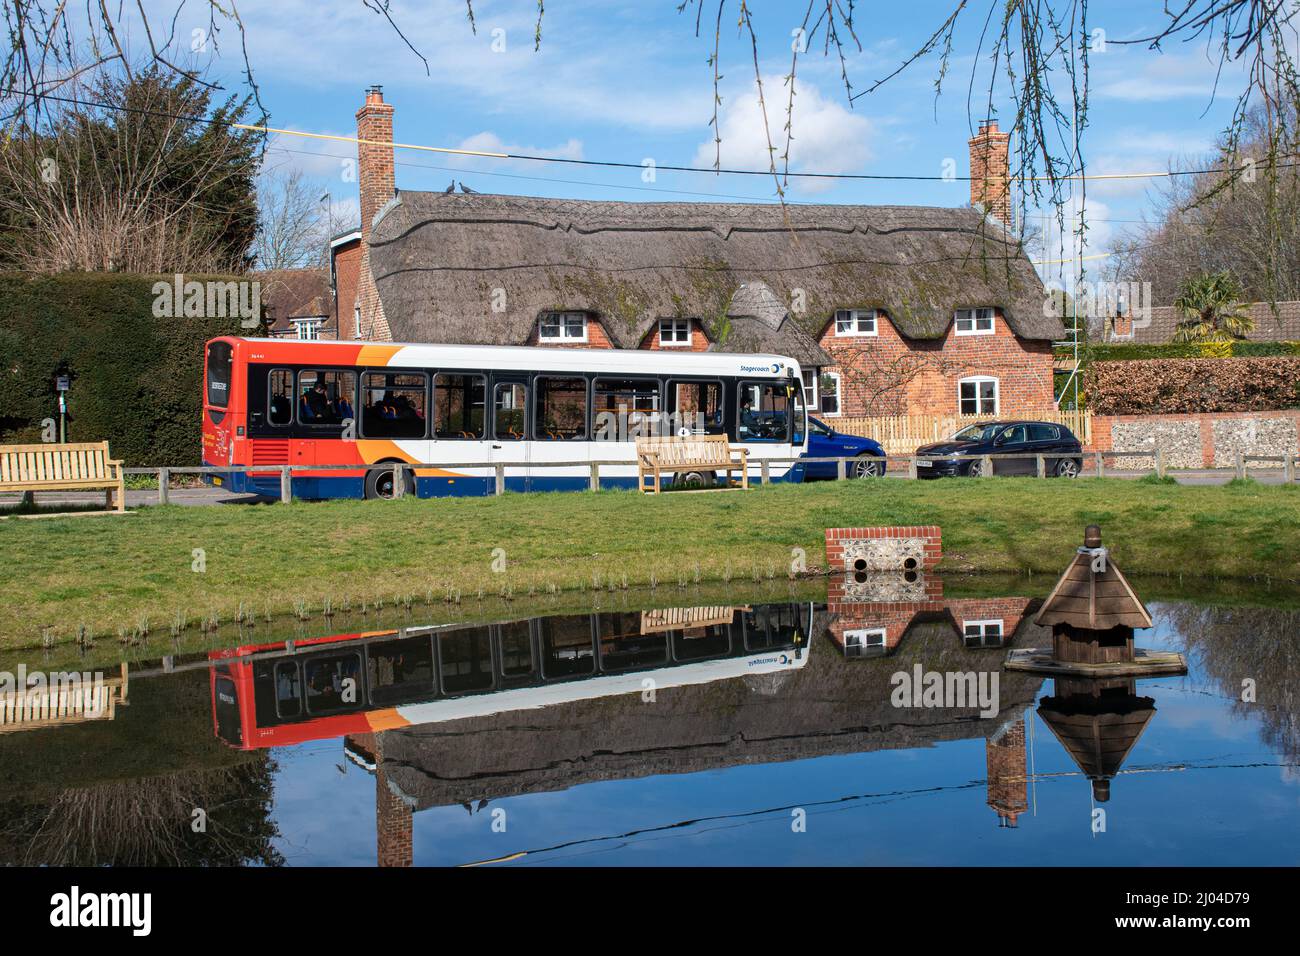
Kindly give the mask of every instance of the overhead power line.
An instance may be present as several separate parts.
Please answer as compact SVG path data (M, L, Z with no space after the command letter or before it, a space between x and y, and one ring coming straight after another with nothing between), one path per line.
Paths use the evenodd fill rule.
M196 123L221 124L245 131L347 143L479 158L611 168L647 169L645 162L581 159L363 139L358 137L216 120L209 117L179 114L51 94L39 94L36 98L84 106L178 119ZM995 177L943 175L844 173L723 168L654 163L655 170L708 174L853 181L910 181L925 182L984 181ZM1236 167L1053 176L1009 176L1006 181L1015 183L1093 181L1168 178L1219 173L1244 173L1252 170L1296 168L1298 162L1279 162L1270 164L1246 164ZM26 93L12 88L4 88L5 94ZM1282 159L1295 159L1298 154L1285 154Z

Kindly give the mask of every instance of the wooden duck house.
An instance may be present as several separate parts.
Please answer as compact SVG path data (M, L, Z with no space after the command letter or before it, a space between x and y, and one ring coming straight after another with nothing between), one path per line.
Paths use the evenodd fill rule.
M1033 619L1035 624L1053 629L1053 645L1049 653L1042 650L1014 650L1007 661L1007 668L1087 676L1108 676L1186 672L1186 662L1180 653L1139 650L1134 647L1134 630L1153 627L1151 616L1101 542L1101 527L1092 524L1085 529L1084 542Z

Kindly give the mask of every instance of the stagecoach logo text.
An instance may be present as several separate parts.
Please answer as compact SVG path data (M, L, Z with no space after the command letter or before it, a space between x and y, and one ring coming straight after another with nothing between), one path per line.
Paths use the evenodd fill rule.
M773 374L779 374L783 366L779 363L774 363L770 366L764 365L740 365L740 371L745 372L770 372Z
M260 281L185 281L183 274L175 274L172 282L158 281L151 287L154 298L152 313L157 318L240 318L240 327L248 329L256 328L261 321Z

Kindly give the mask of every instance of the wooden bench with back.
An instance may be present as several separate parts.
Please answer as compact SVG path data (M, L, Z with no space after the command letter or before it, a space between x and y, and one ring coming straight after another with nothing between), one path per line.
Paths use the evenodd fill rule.
M726 435L700 435L687 437L658 436L636 438L636 448L638 467L638 489L644 492L658 493L662 491L662 475L666 473L674 475L676 483L683 484L685 476L695 473L711 474L718 470L724 474L726 483L730 483L730 472L737 470L741 473L741 488L748 489L748 448L731 449Z
M125 492L122 462L110 459L108 442L19 445L0 446L0 491L17 492L84 490L105 490L106 507L125 512Z

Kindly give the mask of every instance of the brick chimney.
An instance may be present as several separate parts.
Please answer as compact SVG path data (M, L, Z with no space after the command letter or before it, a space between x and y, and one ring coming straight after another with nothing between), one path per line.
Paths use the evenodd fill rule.
M1000 828L1016 828L1019 815L1028 808L1025 737L1025 725L1022 718L1010 726L999 736L986 740L987 794L987 805L997 813Z
M1009 149L1010 133L999 132L997 120L986 120L980 124L978 134L969 140L971 180L970 185L970 202L997 219L1007 228L1011 226L1011 200L1009 184Z
M360 313L356 337L363 339L391 340L392 336L379 297L370 264L370 235L374 217L395 194L393 135L393 107L384 102L380 85L367 88L365 103L356 114L358 145L358 170L361 223L361 261L357 293L357 303Z

